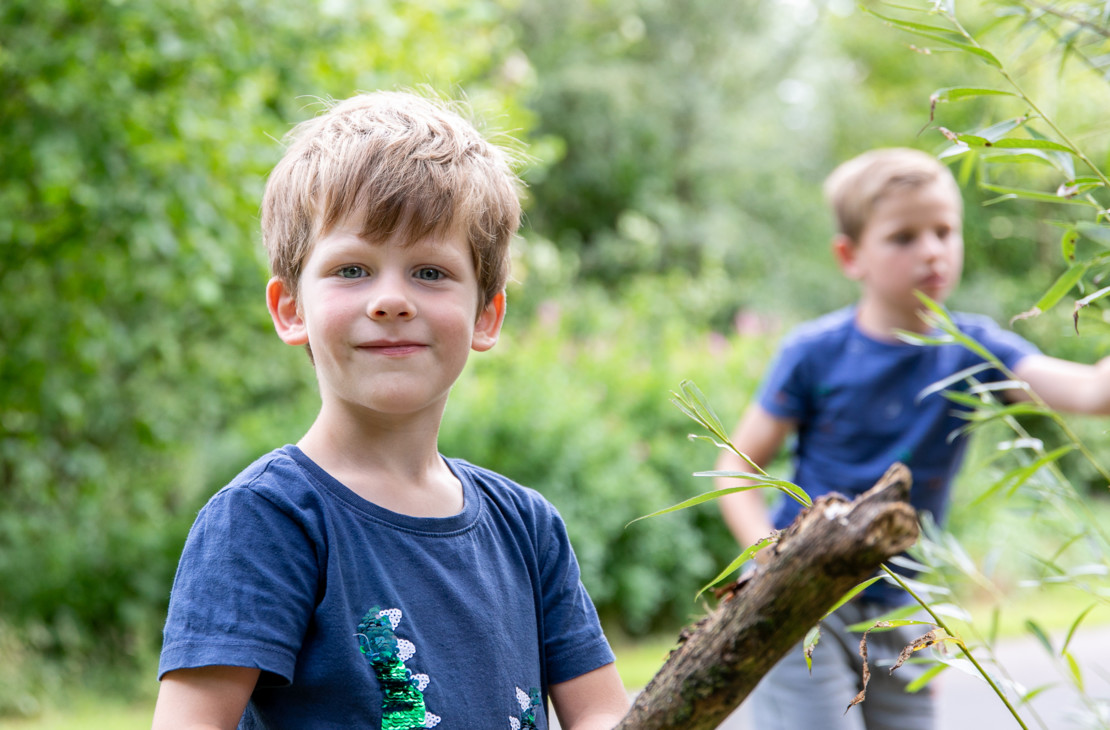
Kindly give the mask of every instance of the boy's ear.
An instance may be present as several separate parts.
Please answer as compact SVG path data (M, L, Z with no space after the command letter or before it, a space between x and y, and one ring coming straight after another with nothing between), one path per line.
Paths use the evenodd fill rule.
M855 280L860 279L860 273L856 265L858 247L855 241L845 234L837 234L832 241L832 250L839 266L845 275L849 278Z
M472 339L472 349L479 352L489 351L496 343L504 320L506 309L506 297L505 292L501 290L479 314Z
M307 329L295 298L283 281L277 277L273 277L268 283L266 289L267 306L278 335L287 345L305 345L308 341Z

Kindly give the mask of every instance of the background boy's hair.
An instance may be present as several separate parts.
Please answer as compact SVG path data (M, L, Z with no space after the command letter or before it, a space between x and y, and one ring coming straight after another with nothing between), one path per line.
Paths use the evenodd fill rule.
M298 124L288 135L289 147L270 175L262 201L262 233L272 272L296 294L301 270L314 242L345 222L353 223L368 241L382 242L398 232L410 243L429 235L460 231L470 244L478 279L480 308L484 308L507 284L510 258L509 244L520 223L520 185L507 151L485 139L457 110L458 106L406 92L373 92L332 104L324 114Z
M950 170L935 157L919 150L907 148L881 148L866 152L839 165L827 178L824 187L825 196L835 216L838 231L857 243L878 202L886 195L897 188L916 188L938 181L950 186L958 205L962 212L962 194Z

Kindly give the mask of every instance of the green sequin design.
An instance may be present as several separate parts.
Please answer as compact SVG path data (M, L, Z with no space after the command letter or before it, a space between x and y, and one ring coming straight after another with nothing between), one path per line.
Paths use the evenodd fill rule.
M542 698L538 689L532 688L527 694L517 687L517 700L522 710L522 714L519 720L519 726L520 730L537 730L537 715L542 705ZM516 722L511 722L511 728L514 730L518 726Z
M380 683L383 692L382 713L382 730L412 730L426 727L428 715L419 682L405 665L401 655L400 644L388 614L375 607L370 609L359 624L357 637L361 654L365 655Z

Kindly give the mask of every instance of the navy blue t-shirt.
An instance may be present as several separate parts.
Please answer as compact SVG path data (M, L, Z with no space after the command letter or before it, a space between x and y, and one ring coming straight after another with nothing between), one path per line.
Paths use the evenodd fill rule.
M393 513L360 498L291 445L260 458L208 502L190 531L173 586L159 671L211 665L258 667L263 672L239 727L340 728L546 728L547 688L598 668L614 660L584 586L560 516L542 496L501 476L459 460L445 460L464 487L464 511L447 518L420 518Z
M855 322L856 306L841 309L798 327L786 337L764 380L758 397L760 405L773 416L798 422L794 452L795 482L813 498L836 491L851 499L872 487L895 461L905 463L912 472L911 502L918 511L930 511L939 523L946 517L950 487L965 453L966 436L950 437L966 422L957 415L961 408L938 392L919 397L933 384L983 362L983 358L959 344L928 346L874 340L860 331ZM983 316L958 313L951 315L960 330L980 343L1011 371L1023 357L1039 352L1035 346ZM775 527L781 530L793 521L802 508L793 499L782 498L771 516ZM981 382L998 381L1004 376L992 368L974 375ZM956 383L950 389L966 388L966 383Z

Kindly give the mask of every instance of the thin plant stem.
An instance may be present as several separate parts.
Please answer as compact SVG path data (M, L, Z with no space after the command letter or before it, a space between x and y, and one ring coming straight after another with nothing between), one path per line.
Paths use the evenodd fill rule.
M961 637L957 633L953 632L929 603L922 598L892 570L884 564L881 569L917 602L933 619L933 623L944 631L957 645L964 656L975 668L1003 703L1023 730L1030 730L1024 721L1001 688L997 685L985 668L980 664Z

